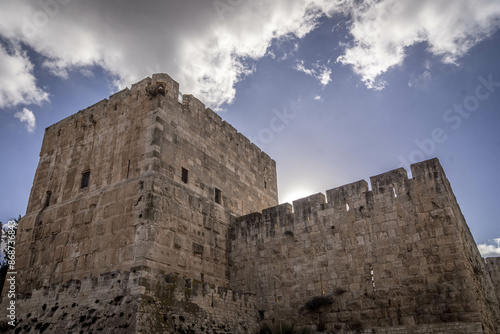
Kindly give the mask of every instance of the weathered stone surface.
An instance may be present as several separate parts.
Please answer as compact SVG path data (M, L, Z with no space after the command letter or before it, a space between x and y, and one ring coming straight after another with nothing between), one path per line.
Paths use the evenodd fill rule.
M488 272L494 286L499 303L500 305L500 257L489 257L491 258L486 258L486 268Z
M436 159L412 165L413 180L400 168L371 178L371 192L366 181L356 182L305 198L278 206L275 162L193 96L186 95L178 102L178 84L166 74L157 74L47 128L26 215L20 220L16 242L16 304L17 326L6 330L28 333L51 332L94 333L257 333L263 321L273 323L283 321L343 333L499 333L500 260L481 258L441 166ZM3 320L10 298L5 297L9 286L4 287L0 308Z
M499 307L494 285L500 277L497 259L488 261L489 275L479 253L444 173L437 159L412 165L413 179L408 179L405 171L400 169L370 178L373 190L369 191L366 182L361 181L327 191L328 202L324 204L324 195L317 194L294 202L294 213L276 214L282 211L281 206L265 210L262 215L251 214L237 219L231 234L231 288L257 292L257 308L267 310L264 319L271 322L294 319L297 324L346 332L358 330L381 333L498 333ZM306 307L311 300L325 294L333 299L333 303L313 312ZM491 277L496 279L492 285Z

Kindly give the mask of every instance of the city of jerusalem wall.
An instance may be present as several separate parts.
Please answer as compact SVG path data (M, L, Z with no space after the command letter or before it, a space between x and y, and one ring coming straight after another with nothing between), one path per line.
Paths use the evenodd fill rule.
M231 287L253 291L257 293L257 307L264 311L264 319L271 321L294 319L298 324L335 331L359 331L385 333L498 333L499 305L493 284L454 197L451 188L437 159L411 165L413 178L408 180L405 169L394 170L371 178L372 191L364 180L327 191L327 202L321 193L293 202L293 213L291 204L284 204L238 218L231 231L232 249Z
M278 205L275 161L194 97L185 94L179 102L179 85L166 74L157 74L47 128L26 214L20 221L16 239L16 327L4 324L1 331L26 333L257 333L263 324L293 323L316 330L343 333L499 333L499 311L500 263L497 258L482 260L437 158L413 165L411 180L402 168L371 178L372 191L364 180L327 191L325 196L319 193L290 204ZM6 297L8 285L3 289L0 314L5 321L11 299Z

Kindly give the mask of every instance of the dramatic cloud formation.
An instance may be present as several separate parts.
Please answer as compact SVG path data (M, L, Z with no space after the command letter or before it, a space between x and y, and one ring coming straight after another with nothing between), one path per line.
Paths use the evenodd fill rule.
M144 1L96 1L52 0L33 2L15 0L5 0L0 3L0 36L14 45L26 45L44 57L43 69L64 79L75 69L90 77L88 66L100 65L116 79L115 84L122 87L158 71L167 72L180 82L182 91L194 94L213 108L234 100L236 83L255 69L252 62L266 55L271 42L276 39L300 39L318 26L321 16L339 14L351 19L347 26L352 37L338 61L353 68L369 88L381 89L387 84L378 77L389 69L404 62L406 47L426 41L430 53L449 63L457 62L470 48L486 37L499 25L500 2L493 0L403 1L392 0L374 1L279 0L262 2L218 0L214 2L198 0L186 2ZM10 52L0 47L0 107L35 104L48 100L47 94L36 83L33 73L33 66L26 53L18 48ZM318 67L311 74L303 65L296 68L314 76L325 86L331 81L332 68Z
M379 79L380 75L392 67L402 64L407 48L418 43L427 43L429 53L441 58L444 63L456 63L458 59L466 54L468 50L490 34L499 27L500 7L500 2L493 0L480 0L472 2L467 0L439 1L427 0L423 1L399 0L387 0L385 1L364 1L364 5L352 9L354 23L349 30L354 38L352 44L338 60L344 64L351 65L356 73L360 74L363 81L368 87L376 90L383 89L387 83Z
M29 132L33 132L36 126L36 120L35 116L32 111L29 110L25 108L20 112L15 112L14 117L19 119L21 123L25 123L27 131Z
M500 238L493 239L493 240L496 245L489 244L479 244L478 247L480 252L483 257L496 257L500 256Z

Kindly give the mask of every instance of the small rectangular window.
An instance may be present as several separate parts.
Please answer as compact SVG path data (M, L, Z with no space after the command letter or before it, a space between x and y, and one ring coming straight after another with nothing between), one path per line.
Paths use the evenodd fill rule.
M82 173L81 184L81 189L88 187L89 183L90 175L90 171L85 171L87 172Z
M216 188L215 189L215 202L219 204L221 204L221 190L220 190Z
M267 188L267 183L268 182L264 181L264 188Z
M188 181L188 170L184 168L182 168L182 182L186 183L187 185Z

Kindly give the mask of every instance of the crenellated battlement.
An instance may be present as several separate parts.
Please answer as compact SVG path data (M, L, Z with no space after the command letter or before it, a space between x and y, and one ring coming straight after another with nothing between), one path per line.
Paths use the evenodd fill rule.
M313 213L317 215L327 214L336 216L341 215L369 215L383 208L388 203L402 203L409 200L413 191L418 188L435 187L439 192L442 187L448 186L446 176L437 158L411 165L414 177L409 180L405 169L401 168L377 175L369 178L373 190L369 190L369 184L364 180L358 181L335 188L326 191L326 200L324 194L318 193L293 201L293 206L287 203L265 209L260 213L253 213L236 219L235 232L246 224L250 225L245 227L247 231L253 228L260 229L267 223L279 222L278 226L274 224L277 229L280 224L291 227L291 221L299 222L310 221Z

